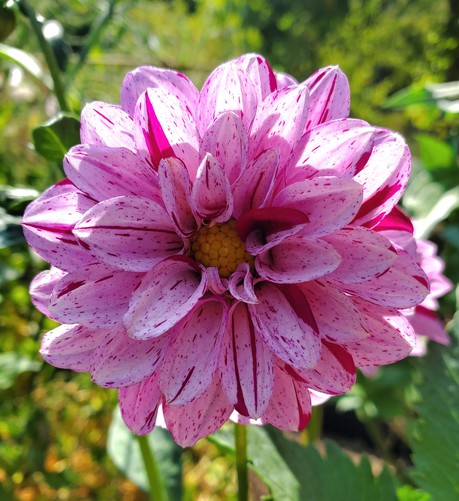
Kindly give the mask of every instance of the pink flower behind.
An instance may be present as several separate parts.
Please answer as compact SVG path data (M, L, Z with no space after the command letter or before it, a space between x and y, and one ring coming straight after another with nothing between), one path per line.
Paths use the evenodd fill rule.
M347 79L337 67L323 68L299 85L290 76L276 74L262 57L249 54L219 66L209 77L200 92L179 72L143 66L126 75L121 92L121 107L96 101L86 106L82 112L81 144L71 149L63 162L68 179L50 188L28 207L22 224L30 244L53 268L39 275L31 286L36 307L63 324L44 336L41 352L45 360L58 367L90 372L97 385L119 388L120 407L126 424L138 435L153 429L160 405L175 441L186 447L219 428L236 409L240 415L292 431L306 427L311 409L311 391L339 395L353 387L356 367L386 365L409 355L415 343L414 330L402 312L421 303L428 293L428 280L415 258L374 229L396 205L408 181L411 157L403 139L397 134L348 117L350 100Z

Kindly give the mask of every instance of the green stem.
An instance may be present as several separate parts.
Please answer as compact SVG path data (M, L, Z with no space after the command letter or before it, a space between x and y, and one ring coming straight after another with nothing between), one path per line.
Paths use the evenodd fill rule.
M76 63L68 69L66 77L66 82L72 82L75 76L84 64L92 47L97 43L103 30L113 15L115 5L117 0L109 0L106 7L95 20L92 26L85 43L81 51L78 59Z
M238 501L248 501L248 480L247 457L247 430L245 425L235 423L235 436L236 458L236 464L238 484Z
M168 497L155 457L152 451L146 435L139 435L141 436L136 436L140 449L149 485L149 497L150 501L167 501Z
M38 40L42 52L45 58L53 82L54 92L59 103L59 105L62 111L71 111L66 99L64 86L61 78L61 74L53 51L50 45L45 38L42 31L42 25L38 20L35 12L32 6L30 6L27 0L18 0L18 2L29 19L33 30Z

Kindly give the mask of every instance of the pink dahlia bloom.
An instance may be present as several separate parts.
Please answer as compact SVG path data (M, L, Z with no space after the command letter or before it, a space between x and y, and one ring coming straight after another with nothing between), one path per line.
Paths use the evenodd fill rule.
M337 67L323 68L299 85L289 76L276 74L261 56L246 55L215 68L199 92L186 76L170 70L142 66L127 75L122 86L120 106L97 102L89 103L82 112L81 144L71 149L63 161L67 178L49 189L28 207L23 222L26 237L32 248L53 266L36 277L30 290L38 309L63 325L44 335L41 352L46 361L58 367L90 372L94 381L101 386L118 388L121 411L126 424L138 435L150 432L161 405L168 429L179 444L188 446L219 428L236 409L240 415L285 429L298 430L307 425L311 407L310 390L336 395L350 390L355 380L355 368L392 363L408 355L416 342L413 328L401 311L421 303L428 293L428 280L415 258L373 229L398 202L410 173L410 154L403 139L394 133L348 117L350 99L347 78Z

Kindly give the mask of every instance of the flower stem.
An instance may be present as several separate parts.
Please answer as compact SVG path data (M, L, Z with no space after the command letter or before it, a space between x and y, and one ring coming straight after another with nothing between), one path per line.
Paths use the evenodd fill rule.
M42 52L45 58L53 83L53 89L62 111L71 111L65 95L65 91L57 61L53 51L50 45L45 38L42 31L42 25L38 20L35 12L32 6L25 0L18 0L18 3L21 7L29 19L33 30L38 40Z
M236 458L236 464L238 484L238 501L248 501L248 480L247 457L247 430L245 425L235 423L235 436Z
M136 436L139 445L145 469L149 486L149 497L150 501L167 501L168 497L155 457L148 441L148 437L145 435Z

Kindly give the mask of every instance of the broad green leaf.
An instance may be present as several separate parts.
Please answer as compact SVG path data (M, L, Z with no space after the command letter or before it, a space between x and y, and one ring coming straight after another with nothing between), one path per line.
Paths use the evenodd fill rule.
M455 152L451 145L433 136L425 134L419 134L414 137L418 142L420 154L420 159L424 167L430 170L441 168L453 167L455 160Z
M0 390L4 390L12 387L19 375L25 372L36 372L41 368L42 364L41 362L32 360L15 352L8 352L0 354Z
M459 207L459 186L443 193L431 209L428 214L423 217L418 219L416 226L417 236L420 238L427 238L438 223L442 222L444 220L455 210Z
M333 441L325 441L326 453L323 457L312 444L306 447L285 437L283 433L271 427L251 426L248 430L248 455L250 462L249 466L264 482L269 488L275 501L326 501L330 500L377 501L396 501L394 482L387 470L383 470L382 474L376 477L372 473L368 459L364 456L357 466ZM226 448L231 448L232 434L227 427L214 434L210 439Z
M107 450L109 455L118 468L134 483L144 490L148 491L148 483L138 443L134 435L124 424L118 406L114 412L108 435ZM182 462L181 458L182 450L173 440L167 430L157 427L148 436L149 442L157 461L171 501L180 501L182 497Z
M48 121L34 128L32 133L35 150L48 160L61 162L64 156L70 148L80 142L80 122L78 118L72 114L66 113L60 113Z
M8 60L19 66L47 88L52 90L52 83L49 75L44 72L36 58L30 54L22 50L0 43L0 59Z
M459 344L458 340L459 330L459 321L456 317L455 326L456 336L451 347L446 347L430 343L428 355L417 362L423 379L419 387L421 399L417 406L418 418L413 429L409 432L409 441L413 451L412 457L415 467L412 471L412 477L422 489L430 493L433 501L446 501L459 499Z
M382 107L387 109L400 108L404 108L411 105L428 104L435 104L435 99L430 91L422 86L422 88L416 87L408 87L397 92L388 98Z

